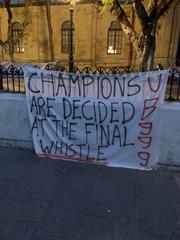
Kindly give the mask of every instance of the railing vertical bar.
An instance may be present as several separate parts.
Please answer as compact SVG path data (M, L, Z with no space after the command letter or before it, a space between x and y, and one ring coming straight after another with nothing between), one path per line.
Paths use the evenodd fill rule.
M177 95L176 100L180 100L180 73L178 73L178 82L177 91Z
M21 92L21 88L20 83L21 85L20 81L21 81L19 74L17 77L17 91L20 92Z
M170 83L170 87L168 100L171 100L169 101L173 100L172 93L173 86L174 78L174 69L172 69L171 75L169 77Z
M3 88L3 75L2 66L0 66L0 89L2 92Z
M6 69L6 73L7 85L7 90L9 93L9 82L8 71Z
M14 72L12 72L12 78L11 76L12 80L13 90L14 93L15 91L15 87L14 80L15 80L14 76Z

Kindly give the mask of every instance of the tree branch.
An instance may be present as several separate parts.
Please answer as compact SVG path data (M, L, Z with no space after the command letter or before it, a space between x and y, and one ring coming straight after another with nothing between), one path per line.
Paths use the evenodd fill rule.
M118 1L119 0L113 0L112 3L111 9L110 10L113 15L117 17L117 19L126 35L127 35L131 43L132 43L136 50L139 56L141 56L143 47L141 39L142 35L137 33L132 25L129 20L124 10L121 5Z
M148 10L147 11L149 15L154 9L155 8L156 8L158 0L149 0L148 6Z
M149 0L148 12L149 18L151 22L156 21L157 17L157 6L158 0Z
M8 50L10 58L11 61L14 62L14 55L13 42L12 27L12 12L10 6L10 4L11 0L3 0L6 2L4 2L8 15L8 25L7 40Z
M8 41L12 41L10 40L12 37L12 12L10 6L10 4L11 0L5 0L5 2L4 2L8 15Z
M8 24L10 20L11 23L12 19L12 12L10 8L10 4L11 0L4 0L4 4L7 10L8 14Z
M117 17L118 21L126 27L130 29L135 33L136 33L134 28L130 22L124 10L120 4L119 4L118 0L113 0L112 6L110 11L111 11L112 14Z
M157 19L158 19L169 9L173 2L175 2L175 0L160 0L162 1L158 4L157 9Z
M134 6L136 11L136 13L140 21L143 32L147 30L149 23L149 18L145 9L144 5L143 5L141 0L135 0Z
M5 42L1 40L0 41L0 47L1 45L4 49L6 46L6 42Z
M25 28L28 24L28 13L29 15L28 9L31 2L31 0L26 0L25 7L24 19L23 24L23 28Z

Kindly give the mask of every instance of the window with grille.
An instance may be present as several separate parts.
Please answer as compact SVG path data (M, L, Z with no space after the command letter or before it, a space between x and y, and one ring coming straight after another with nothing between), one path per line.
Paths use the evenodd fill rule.
M110 54L121 54L122 50L122 29L118 23L117 21L113 21L111 24L109 29L108 30L108 34L107 49L107 53Z
M12 26L12 30L13 44L13 49L14 53L24 53L24 48L23 33L23 29L22 24L21 24L18 22L14 22Z
M61 52L64 53L69 53L70 47L70 34L71 26L70 21L66 21L62 24L61 33ZM75 47L74 42L75 38L74 37L75 27L73 23L72 36L73 34L73 52L75 51Z

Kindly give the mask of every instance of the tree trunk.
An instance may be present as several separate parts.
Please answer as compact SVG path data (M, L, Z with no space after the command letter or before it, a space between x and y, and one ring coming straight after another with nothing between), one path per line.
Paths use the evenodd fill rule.
M47 21L48 25L49 37L50 51L51 57L51 61L54 61L54 53L53 38L53 33L51 21L51 16L50 9L49 0L46 0L46 9Z
M154 59L155 47L155 36L154 36L150 34L144 37L144 46L142 55L140 60L139 69L141 72L153 70Z
M140 59L139 70L139 71L143 72L147 70L147 63L151 47L150 42L148 38L148 36L146 36L144 40L144 45L142 55Z
M148 71L152 71L153 70L154 62L154 57L156 46L156 40L155 36L152 38L151 47L148 60L147 65L147 69Z

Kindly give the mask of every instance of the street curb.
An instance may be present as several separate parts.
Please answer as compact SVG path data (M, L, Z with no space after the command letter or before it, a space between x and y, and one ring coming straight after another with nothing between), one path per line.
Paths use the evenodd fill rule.
M173 171L180 172L180 166L174 165L168 165L158 164L157 169L160 170L164 170Z

